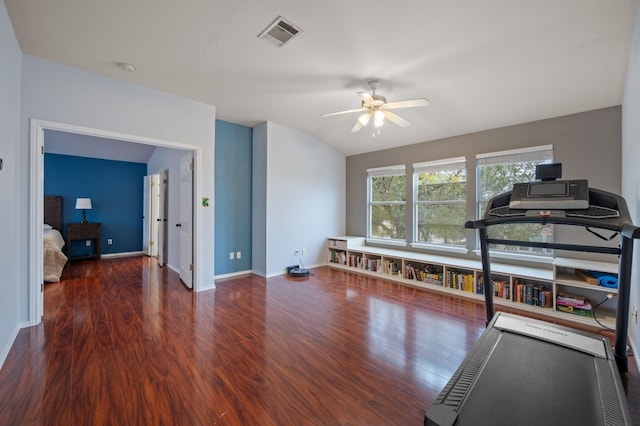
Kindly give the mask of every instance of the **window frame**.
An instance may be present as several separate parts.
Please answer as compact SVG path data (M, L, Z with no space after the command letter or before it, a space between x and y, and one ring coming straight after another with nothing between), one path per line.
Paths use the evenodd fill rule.
M459 205L463 206L465 213L465 219L461 225L464 235L464 224L466 218L468 203L468 179L467 160L466 156L462 156L417 163L413 163L413 180L412 184L413 196L413 220L412 247L432 248L438 250L467 252L467 239L465 235L461 244L451 244L439 243L431 241L423 241L419 240L419 207L433 205ZM465 176L465 187L463 199L457 200L429 200L423 201L419 200L419 178L422 173L445 171L463 169Z
M479 154L476 155L476 192L474 209L476 218L483 219L482 205L487 203L493 197L500 194L494 194L490 197L486 199L482 199L481 167L510 164L514 164L520 162L534 162L541 159L540 164L546 164L553 163L554 159L553 144L543 145L523 148ZM549 250L543 253L539 253L533 252L531 248L526 249L527 253L523 253L520 246L513 246L513 250L500 250L494 247L489 249L499 256L511 257L544 258L553 257L553 250ZM475 251L479 250L479 242L476 238ZM553 227L551 224L551 239L553 242ZM517 183L526 181L515 180L511 184ZM513 161L518 159L522 161Z
M386 244L398 245L405 246L407 241L406 228L406 192L406 167L404 163L397 165L373 168L367 169L367 215L366 240L372 240ZM401 205L405 207L405 235L401 238L385 238L372 235L372 206L376 205ZM403 201L372 201L372 178L386 176L404 176L405 180L405 192Z

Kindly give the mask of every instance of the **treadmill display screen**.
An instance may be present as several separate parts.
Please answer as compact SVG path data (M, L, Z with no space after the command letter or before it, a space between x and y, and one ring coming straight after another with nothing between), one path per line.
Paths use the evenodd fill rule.
M549 182L547 183L530 183L528 192L530 196L536 196L540 197L549 196L564 196L568 195L567 186L566 182Z

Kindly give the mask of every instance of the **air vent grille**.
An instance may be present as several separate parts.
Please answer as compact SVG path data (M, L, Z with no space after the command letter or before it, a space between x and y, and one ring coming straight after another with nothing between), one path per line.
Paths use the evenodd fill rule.
M257 37L268 42L276 46L281 47L302 31L301 29L285 19L283 17L279 16Z

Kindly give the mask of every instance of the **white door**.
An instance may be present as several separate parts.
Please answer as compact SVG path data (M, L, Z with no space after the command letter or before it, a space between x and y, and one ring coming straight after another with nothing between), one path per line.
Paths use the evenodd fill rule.
M193 274L193 243L192 232L193 210L193 152L188 153L180 159L180 221L175 225L179 228L180 272L180 278L187 287L192 288Z
M153 174L151 178L150 199L151 206L150 227L150 255L156 257L158 256L158 240L160 219L159 216L159 202L160 180L160 174Z
M160 176L156 174L144 176L143 205L143 253L148 256L158 256L159 202L159 186Z
M158 223L158 262L160 266L164 266L167 258L166 248L167 218L167 207L166 203L167 197L167 187L168 183L167 181L168 175L166 170L161 173L159 184Z
M151 184L151 177L152 176L148 175L143 177L143 217L142 215L143 223L143 253L148 256L151 256L150 247L151 229L150 225L151 211L150 192Z

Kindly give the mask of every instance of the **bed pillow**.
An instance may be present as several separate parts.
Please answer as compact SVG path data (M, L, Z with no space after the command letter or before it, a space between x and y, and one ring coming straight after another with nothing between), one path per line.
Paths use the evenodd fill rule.
M47 224L44 224L43 226L43 230L48 230L52 229L52 226Z

